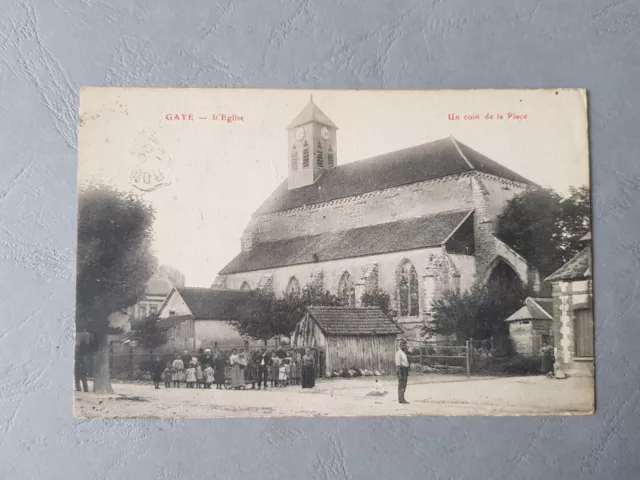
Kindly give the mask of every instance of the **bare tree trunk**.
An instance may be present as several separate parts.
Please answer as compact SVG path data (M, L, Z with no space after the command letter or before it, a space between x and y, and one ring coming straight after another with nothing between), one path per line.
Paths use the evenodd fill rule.
M94 378L93 393L100 394L113 393L110 376L109 355L109 349L108 334L104 332L97 340L97 351L94 355Z

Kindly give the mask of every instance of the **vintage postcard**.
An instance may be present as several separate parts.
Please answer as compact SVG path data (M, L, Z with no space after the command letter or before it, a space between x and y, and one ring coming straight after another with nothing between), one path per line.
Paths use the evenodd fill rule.
M585 90L364 91L221 89L87 88L81 91L79 131L78 254L74 414L81 418L132 418L319 417L435 415L584 415L594 412L594 333L587 99Z

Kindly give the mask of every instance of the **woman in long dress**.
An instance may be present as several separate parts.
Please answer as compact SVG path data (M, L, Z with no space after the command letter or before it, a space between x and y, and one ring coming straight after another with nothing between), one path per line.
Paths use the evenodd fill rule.
M237 349L233 348L231 354L229 358L229 363L231 367L231 388L235 389L239 388L241 384L240 381L241 370L240 365L240 359L238 354Z
M315 385L315 360L309 349L305 349L305 354L302 358L302 388L313 388Z
M240 348L238 355L238 364L239 368L238 383L239 383L238 387L244 388L246 384L245 375L245 370L247 366L247 357L245 353L244 348Z
M214 378L216 385L216 389L221 389L225 382L225 360L220 353L221 352L216 352L213 366L214 370Z

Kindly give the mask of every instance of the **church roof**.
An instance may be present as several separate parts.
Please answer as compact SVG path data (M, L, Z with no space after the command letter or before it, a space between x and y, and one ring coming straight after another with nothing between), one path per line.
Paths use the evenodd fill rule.
M508 322L520 320L552 320L552 298L536 298L528 297L521 308L505 320Z
M185 287L176 289L187 305L192 314L194 319L213 319L230 320L236 318L238 307L245 303L249 300L252 293L248 291L230 290L217 290L208 288L192 287Z
M403 330L377 307L361 307L357 308L351 307L323 306L312 306L307 308L307 311L325 335L349 336L352 335L395 335L403 333Z
M591 277L590 259L591 253L591 247L586 247L582 250L565 264L544 280L547 281L563 281L585 279Z
M348 197L384 189L471 171L477 171L526 184L535 185L530 181L451 137L395 151L328 169L311 185L289 190L286 179L261 206L255 214L271 213Z
M313 102L312 96L309 101L309 102L296 118L292 122L288 127L287 130L313 122L332 127L337 129L337 127L319 107Z
M292 265L310 263L416 249L442 245L470 214L470 210L462 211L458 210L434 214L416 218L350 229L255 244L251 250L242 252L221 270L220 274L225 274L268 269Z

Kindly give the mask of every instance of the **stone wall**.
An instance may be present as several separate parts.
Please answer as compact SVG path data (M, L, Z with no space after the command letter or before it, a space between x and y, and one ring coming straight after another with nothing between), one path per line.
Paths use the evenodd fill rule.
M592 288L590 280L582 280L578 281L568 281L554 282L552 286L553 308L553 324L554 346L555 355L558 362L568 374L579 375L593 375L593 361L582 359L575 361L575 341L574 332L575 310L581 308L592 308Z
M253 233L253 242L263 242L293 237L317 234L329 231L336 231L418 217L435 213L473 207L470 188L470 174L442 178L368 193L356 196L256 217L252 221L245 232L247 236L250 229Z

